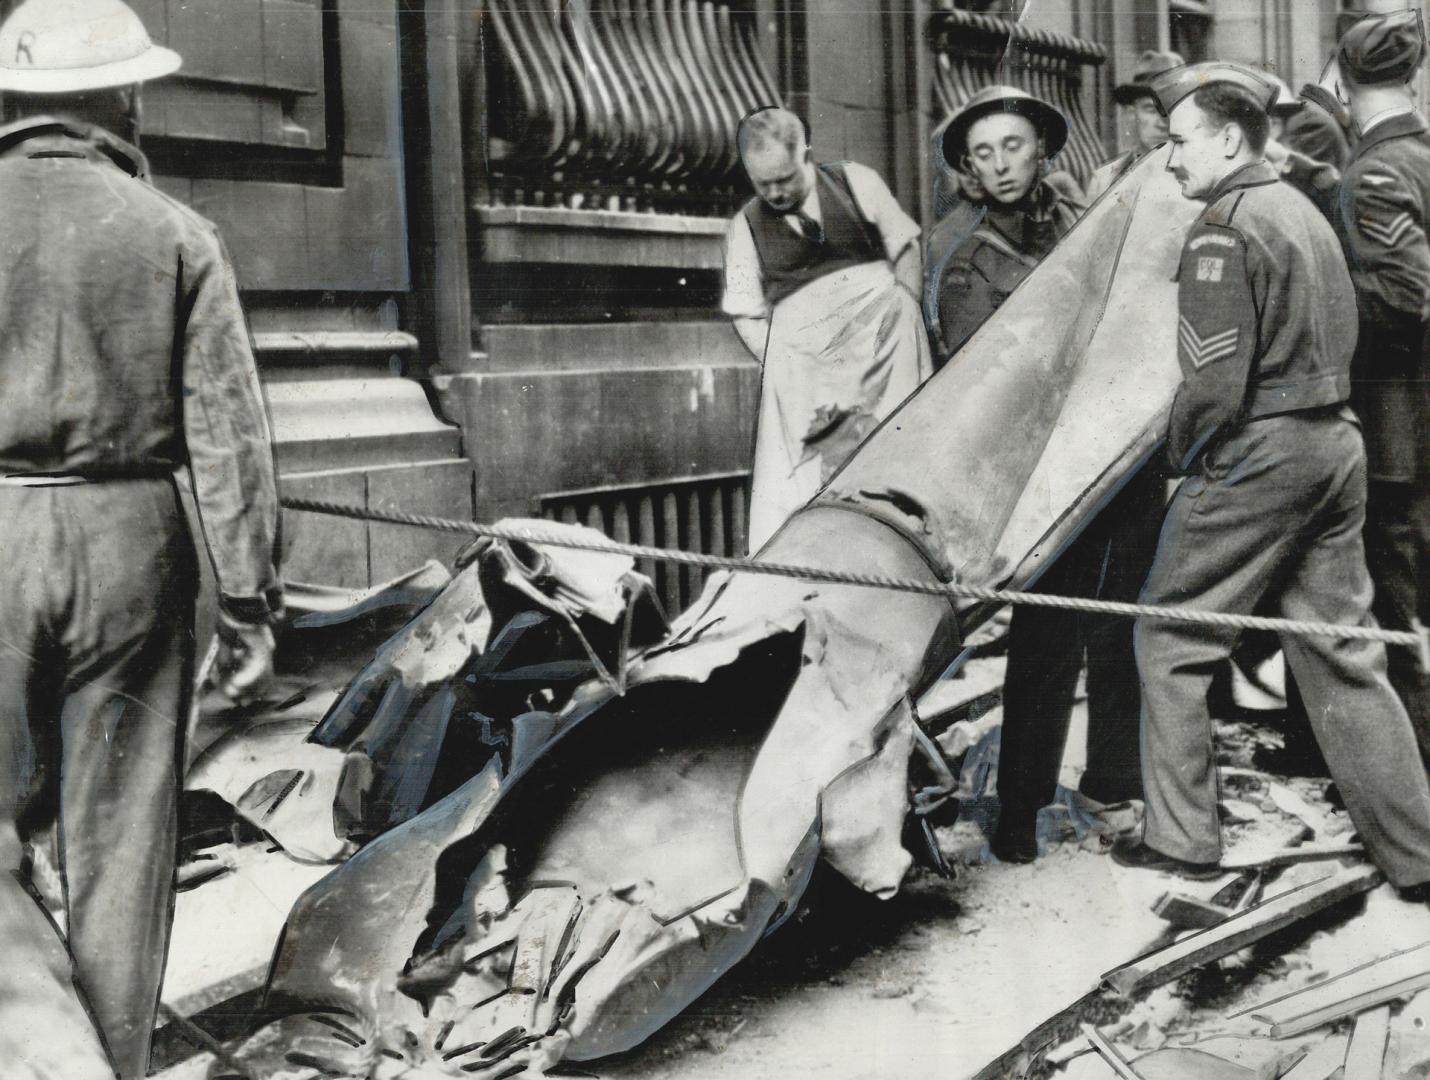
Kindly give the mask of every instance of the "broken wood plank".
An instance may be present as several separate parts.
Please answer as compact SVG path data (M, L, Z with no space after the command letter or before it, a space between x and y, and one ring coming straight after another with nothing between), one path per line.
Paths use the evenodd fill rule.
M1389 1005L1383 1005L1359 1016L1345 1058L1343 1080L1381 1080L1389 1030Z
M1206 900L1183 893L1164 893L1153 906L1153 912L1179 930L1197 930L1208 929L1217 925L1233 914L1232 910Z
M1106 1038L1092 1024L1084 1023L1080 1027L1094 1050L1113 1070L1121 1080L1143 1080L1143 1078Z
M1240 1013L1269 1024L1272 1038L1291 1037L1333 1021L1386 1003L1430 987L1430 941L1374 960L1328 979L1252 1007Z
M1382 873L1373 866L1361 866L1322 878L1273 897L1233 915L1215 927L1201 931L1164 949L1155 951L1105 974L1102 980L1122 996L1130 997L1143 990L1168 982L1189 971L1234 952L1280 929L1350 897L1369 891L1384 880Z
M1345 1037L1337 1035L1323 1040L1317 1044L1280 1079L1283 1080L1329 1080L1333 1073L1342 1068L1345 1060L1347 1044Z
M1029 1032L1016 1044L981 1068L971 1080L995 1080L1013 1074L1014 1070L1046 1052L1060 1040L1060 1032L1066 1032L1069 1025L1069 1018L1083 1015L1101 993L1100 988L1094 988L1045 1020Z
M1264 854L1251 853L1224 859L1221 864L1224 870L1235 870L1284 866L1305 862L1349 856L1365 856L1364 845L1355 843L1307 844L1280 849Z

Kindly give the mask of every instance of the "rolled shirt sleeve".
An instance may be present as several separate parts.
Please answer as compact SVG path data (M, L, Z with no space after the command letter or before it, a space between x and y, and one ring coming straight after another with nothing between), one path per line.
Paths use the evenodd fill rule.
M727 229L725 244L724 289L721 306L724 312L734 318L766 318L770 312L764 289L759 260L748 221L743 213L737 213L732 219Z
M844 168L849 186L865 218L877 227L884 244L886 257L894 263L909 245L919 240L922 231L916 222L902 209L885 182L873 169L855 162L846 162Z
M232 267L216 234L186 246L183 268L186 305L182 342L183 426L197 506L205 540L214 567L223 606L234 617L247 622L263 621L282 600L276 558L279 509L271 435L256 365Z

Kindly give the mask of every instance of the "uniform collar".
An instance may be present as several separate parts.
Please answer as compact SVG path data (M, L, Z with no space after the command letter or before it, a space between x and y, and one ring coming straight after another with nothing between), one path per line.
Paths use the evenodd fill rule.
M1040 256L1067 231L1069 224L1066 203L1055 187L1041 180L1028 198L1015 205L1006 205L989 198L984 200L984 223L999 234L1018 251Z
M60 151L82 156L90 160L112 164L135 178L149 180L149 166L146 158L137 148L102 128L47 116L35 116L0 127L0 158L21 152Z
M1222 179L1212 190L1206 200L1208 206L1222 196L1233 190L1281 182L1275 169L1263 159L1242 166Z
M1373 125L1370 131L1364 134L1357 142L1354 150L1353 159L1359 158L1371 147L1393 139L1421 134L1427 130L1426 120L1412 108L1410 111L1397 113Z
M1061 197L1055 188L1043 180L1039 180L1025 199L1012 205L1002 203L990 197L986 198L983 203L989 219L1011 235L1014 230L1021 230L1024 218L1039 222L1056 218L1056 209Z

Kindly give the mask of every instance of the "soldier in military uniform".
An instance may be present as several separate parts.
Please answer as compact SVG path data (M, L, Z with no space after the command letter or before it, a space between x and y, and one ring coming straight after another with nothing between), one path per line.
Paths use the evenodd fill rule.
M937 319L942 341L940 364L946 362L1068 231L1083 209L1043 180L1047 161L1061 149L1069 136L1066 118L1054 107L1013 86L991 86L979 92L946 124L941 150L949 164L971 174L983 194L981 222L955 250L944 267L937 291Z
M1173 498L1142 601L1248 614L1265 598L1286 617L1370 627L1371 588L1362 539L1366 492L1365 453L1355 415L1346 407L1355 339L1355 297L1338 240L1328 222L1262 159L1274 87L1250 70L1229 64L1200 64L1163 74L1152 85L1170 118L1170 168L1186 196L1208 204L1184 245L1178 276L1178 357L1184 377L1171 409L1167 440L1168 461L1184 476ZM1407 715L1385 676L1385 646L1371 642L1287 634L1281 642L1305 699L1314 733L1369 854L1396 886L1419 893L1430 880L1430 790ZM1239 633L1217 626L1142 619L1136 623L1137 659L1143 685L1144 838L1118 842L1112 853L1120 863L1206 878L1221 872L1217 781L1207 694L1212 673L1233 652Z
M1089 704L1088 765L1079 790L1096 803L1111 804L1141 797L1136 730L1140 709L1130 623L1041 608L1016 607L1010 623L998 789L1002 810L991 848L1003 861L1028 862L1037 856L1036 820L1039 809L1053 802L1079 675L1086 655ZM1046 160L1063 146L1068 131L1064 119L1053 107L1011 87L992 87L975 96L946 126L943 151L947 160L970 172L985 195L982 221L952 255L938 291L938 319L950 351L964 343L1071 226L1081 208L1063 199L1041 178ZM1135 598L1155 548L1162 501L1161 485L1138 476L1123 491L1043 575L1038 586L1049 591L1117 599Z
M1151 78L1164 71L1183 65L1185 61L1178 53L1148 50L1139 57L1130 80L1114 87L1113 96L1116 103L1126 109L1132 120L1135 142L1133 147L1106 162L1093 172L1086 186L1086 196L1089 203L1101 195L1145 154L1165 142L1167 137L1167 121L1148 85Z
M1404 631L1427 605L1425 575L1426 498L1430 483L1430 464L1423 441L1430 420L1425 401L1427 312L1430 306L1430 143L1426 121L1415 111L1407 81L1423 59L1423 37L1417 12L1366 18L1348 29L1338 48L1341 87L1360 137L1340 187L1341 225L1359 309L1360 336L1352 371L1352 402L1365 428L1370 477L1366 535L1367 556L1376 587L1375 613L1382 626ZM1408 650L1392 651L1389 675L1416 725L1421 751L1430 762L1430 676Z

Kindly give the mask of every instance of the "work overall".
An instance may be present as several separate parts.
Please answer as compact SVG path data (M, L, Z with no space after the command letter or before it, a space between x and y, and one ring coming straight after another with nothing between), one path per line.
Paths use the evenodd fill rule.
M49 1080L145 1076L169 937L183 743L194 679L193 621L199 566L174 474L187 465L222 604L232 619L258 621L276 600L276 499L270 437L233 275L212 226L149 185L139 152L101 130L41 118L0 130L0 202L7 216L0 238L0 654L0 988L0 1074ZM64 937L42 906L31 881L35 840L55 837Z

